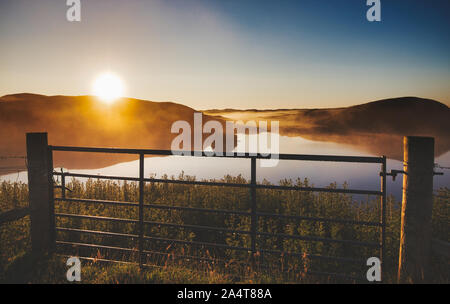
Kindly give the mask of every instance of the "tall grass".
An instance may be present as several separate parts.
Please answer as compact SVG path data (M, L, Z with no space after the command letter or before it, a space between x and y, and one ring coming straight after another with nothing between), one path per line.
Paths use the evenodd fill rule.
M332 282L331 277L309 277L304 274L313 271L340 273L363 277L367 268L364 261L371 256L379 256L379 249L372 247L332 242L312 241L266 236L257 237L257 248L285 252L298 252L301 256L259 253L254 258L246 251L200 246L177 244L161 240L160 238L223 244L230 246L250 248L250 235L246 234L192 228L177 228L157 223L206 226L250 232L250 216L150 208L145 208L144 220L154 223L145 225L144 235L158 239L145 242L145 249L148 253L145 262L152 270L135 276L134 266L99 266L102 259L137 261L137 240L120 237L113 237L71 232L57 232L57 240L130 248L129 253L112 250L93 250L79 247L59 246L58 252L73 255L88 256L98 259L83 271L91 274L91 282L98 282L101 276L105 282L153 281L149 279L159 277L161 282L170 282L170 273L190 274L195 280L190 282L290 282ZM380 221L380 198L372 196L352 196L347 194L259 189L257 193L258 212L301 216L375 222ZM250 198L248 189L233 187L205 186L158 183L146 183L144 204L179 206L227 210L250 211ZM299 220L287 218L261 217L258 223L258 231L269 234L297 235L340 240L354 240L378 243L381 230L377 227L311 220ZM137 202L139 195L138 184L131 182L119 182L89 179L84 181L74 179L66 185L73 191L66 193L67 197L132 202ZM0 260L0 271L5 274L3 280L8 280L8 275L30 251L29 236L29 220L25 219L1 227ZM384 259L385 282L394 282L397 264L400 229L400 203L389 197L387 203L386 255ZM59 213L70 213L132 219L138 219L138 208L133 206L112 206L104 204L96 204L57 202L54 210ZM138 227L133 223L122 223L58 217L55 224L60 227L133 234L138 235ZM26 184L2 182L0 196L0 212L27 205L27 188ZM433 210L433 237L448 241L448 200L436 197ZM448 282L448 273L438 265L444 261L438 257L433 257L437 280ZM312 186L307 179L281 180L280 185L308 187ZM315 259L310 256L328 256L361 259L360 263ZM234 183L248 183L242 176L226 176L219 182ZM182 180L196 180L192 177L182 174L175 179ZM440 190L441 197L449 196L450 190L446 188ZM62 262L56 258L51 258L52 264ZM51 281L51 276L46 275L42 280ZM106 271L117 275L99 275ZM338 188L337 184L330 184L329 188ZM173 277L173 283L183 279Z

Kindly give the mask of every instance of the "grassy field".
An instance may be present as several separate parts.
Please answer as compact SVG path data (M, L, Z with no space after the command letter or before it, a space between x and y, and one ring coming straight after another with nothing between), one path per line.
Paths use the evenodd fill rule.
M306 274L312 271L345 273L364 278L367 267L364 262L358 263L340 262L309 258L313 255L358 258L363 260L380 254L378 248L339 243L329 243L286 238L258 237L257 248L304 253L300 256L272 254L257 254L252 264L249 252L190 245L180 245L160 240L146 241L144 249L149 252L145 261L148 266L141 270L135 264L121 264L103 263L102 259L112 259L124 261L136 261L137 240L119 237L112 237L70 232L57 232L57 240L106 245L112 247L123 247L132 249L125 253L114 250L99 250L61 245L57 252L39 261L34 261L30 254L29 217L2 226L0 232L0 282L55 283L66 283L66 267L64 254L93 257L91 261L82 261L82 283L313 283L346 282L350 281L324 276L313 276ZM257 190L258 212L378 222L380 216L379 199L375 197L355 197L345 194L271 190ZM210 230L206 231L195 228L176 228L159 224L166 223L215 227L245 231L250 231L250 217L232 214L200 213L201 212L146 208L144 219L153 223L145 226L145 236L211 243L217 243L240 247L250 247L250 235ZM247 211L250 205L248 189L237 188L148 183L145 187L145 203L150 204ZM362 225L354 225L306 220L278 219L268 217L258 221L258 230L262 232L370 242L379 242L379 228ZM80 181L73 180L67 185L73 192L67 192L68 197L137 202L139 193L137 184L95 180ZM389 197L387 201L387 222L385 270L384 282L395 282L395 274L397 269L400 221L400 203ZM56 202L55 207L56 212L138 219L138 208L131 206L113 206L101 204L72 203ZM133 234L139 234L135 224L57 217L56 225L62 227ZM0 186L0 212L27 205L28 188L26 184L3 182ZM446 188L440 191L440 197L435 198L433 213L433 237L448 241L448 198L450 190ZM435 282L449 283L448 260L433 255L433 270ZM308 179L294 181L282 180L280 185L311 186ZM226 176L220 181L231 183L248 183L242 176ZM191 180L195 177L180 175L177 179ZM331 183L330 188L339 187ZM197 261L193 256L203 258Z

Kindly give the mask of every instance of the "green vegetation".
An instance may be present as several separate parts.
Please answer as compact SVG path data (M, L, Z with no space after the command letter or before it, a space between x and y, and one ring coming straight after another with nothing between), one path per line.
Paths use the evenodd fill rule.
M58 245L58 255L53 254L36 263L30 256L29 221L28 217L5 225L0 228L0 282L65 283L66 268L64 254L94 257L89 261L83 261L82 283L296 283L349 282L324 276L311 276L304 273L313 271L346 273L364 278L367 267L364 262L368 257L379 256L379 250L374 247L340 243L331 243L265 236L257 237L257 248L305 253L301 256L260 253L252 260L249 252L226 249L177 244L155 239L145 242L145 250L149 252L146 261L147 266L142 271L134 264L103 263L103 259L137 261L137 240L120 237L102 236L84 233L58 231L57 240L106 245L133 249L128 252ZM377 197L354 197L344 194L273 190L257 190L258 212L363 221L378 222L380 217L380 203ZM157 224L170 223L182 225L196 225L246 231L250 231L250 217L233 214L225 214L145 208L144 220L154 223L145 225L145 235L151 237L224 244L239 247L251 247L249 234L243 234L193 228L179 228ZM154 183L147 183L145 187L145 204L180 206L215 209L249 211L249 190L244 188ZM379 242L380 228L370 226L285 218L265 217L258 222L258 231L270 234L276 233L368 242ZM136 202L139 194L137 183L133 183L93 180L82 181L73 179L68 185L67 197ZM387 201L387 217L385 271L384 282L395 282L400 230L400 204L391 197ZM56 212L123 218L138 219L138 208L134 206L117 206L69 202L56 202L55 207ZM58 217L56 221L57 226L91 230L133 234L138 234L138 227L133 223L122 223ZM20 207L27 206L27 184L3 182L0 186L0 212ZM435 199L433 213L433 237L448 241L448 198L450 189L444 188ZM449 283L447 260L434 255L433 264L435 281ZM310 255L357 258L362 259L361 263L338 262L327 260L310 258ZM306 180L282 180L280 185L312 186ZM226 176L220 181L230 183L247 183L243 177ZM196 178L181 174L177 179L190 181ZM204 260L195 260L191 256L200 256ZM330 188L336 188L337 184L330 184Z

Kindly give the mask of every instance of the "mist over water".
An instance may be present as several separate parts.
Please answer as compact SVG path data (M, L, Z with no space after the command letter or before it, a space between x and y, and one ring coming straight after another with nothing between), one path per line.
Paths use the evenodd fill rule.
M297 178L303 179L308 178L309 182L316 187L325 187L335 182L340 189L346 182L349 189L372 190L380 190L380 178L381 164L373 164L325 162L280 160L276 167L266 168L260 166L260 160L257 160L257 180L261 183L264 179L277 185L282 179L291 179L295 182ZM219 179L227 175L235 176L240 175L248 179L250 178L250 159L245 159L175 156L167 157L151 157L145 158L145 176L162 177L166 175L170 178L177 177L181 174L195 176L197 180L206 179ZM302 154L338 155L361 156L380 156L367 153L355 146L326 142L308 140L300 137L292 137L280 136L280 153ZM139 163L138 160L121 163L100 169L79 170L68 170L72 173L83 173L87 174L138 177L139 171ZM390 176L387 181L387 193L394 195L396 199L401 200L402 182L403 178L400 174L394 182ZM435 171L444 171L444 176L434 176L434 190L450 185L450 173L445 170L438 169ZM0 180L27 182L27 172L21 172L1 176ZM446 167L450 166L450 151L434 159L436 164ZM401 161L388 159L387 164L388 171L394 169L403 170L403 165ZM59 171L60 167L54 169Z

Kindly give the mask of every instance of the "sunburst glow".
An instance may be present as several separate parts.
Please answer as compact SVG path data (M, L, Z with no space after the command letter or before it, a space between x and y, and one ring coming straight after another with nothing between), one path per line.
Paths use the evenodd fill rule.
M122 81L117 75L110 73L104 73L97 77L93 85L93 93L103 101L106 103L112 103L119 98L123 96L124 90L124 86Z

